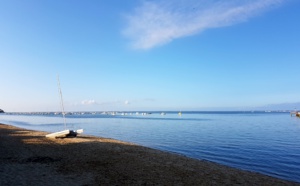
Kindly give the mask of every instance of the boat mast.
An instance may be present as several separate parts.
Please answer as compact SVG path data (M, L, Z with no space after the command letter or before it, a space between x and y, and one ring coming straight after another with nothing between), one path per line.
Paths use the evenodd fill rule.
M66 128L66 122L65 113L63 99L62 93L60 85L60 82L59 75L57 75L58 84L58 88L60 97L60 102L62 113L64 123L64 127L66 130L67 126Z

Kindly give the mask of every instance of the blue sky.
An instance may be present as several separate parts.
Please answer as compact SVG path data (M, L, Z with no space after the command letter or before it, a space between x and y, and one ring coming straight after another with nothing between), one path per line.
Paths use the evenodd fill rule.
M70 111L141 110L211 110L246 109L272 104L300 102L300 62L300 1L292 0L230 0L226 1L216 0L171 0L93 1L65 0L61 1L15 0L0 0L0 71L1 77L0 108L8 112L21 111L56 111L60 109L56 75L59 73L66 110Z

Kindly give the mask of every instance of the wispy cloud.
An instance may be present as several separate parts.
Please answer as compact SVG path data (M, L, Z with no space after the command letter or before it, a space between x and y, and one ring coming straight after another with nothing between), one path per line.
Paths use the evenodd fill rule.
M83 100L82 102L81 100L81 105L127 105L131 104L131 102L127 100L123 101L118 100L114 101L100 102L98 102L94 100Z
M94 100L84 100L80 103L83 105L97 105L98 103Z
M132 42L133 47L137 49L147 49L170 42L174 39L200 33L207 29L228 26L242 22L265 11L277 6L288 0L206 0L174 0L170 1L160 0L154 1L145 1L131 13L126 15L127 25L124 31L124 33Z

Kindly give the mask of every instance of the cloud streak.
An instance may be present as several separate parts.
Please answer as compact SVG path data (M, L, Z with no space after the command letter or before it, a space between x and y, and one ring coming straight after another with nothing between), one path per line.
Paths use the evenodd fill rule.
M84 100L80 103L83 105L98 105L98 103L94 100Z
M216 0L175 0L171 1L158 0L154 1L145 1L131 13L126 15L127 25L123 32L125 36L130 39L134 48L139 49L148 49L168 43L175 39L201 33L207 29L228 26L246 21L250 18L256 16L269 9L278 6L288 0L285 0Z
M74 104L77 105L100 105L104 106L111 105L128 105L144 102L155 102L155 100L153 99L147 98L149 99L133 100L123 100L125 101L119 100L103 102L99 102L92 99L88 100L84 100L79 103L81 104Z

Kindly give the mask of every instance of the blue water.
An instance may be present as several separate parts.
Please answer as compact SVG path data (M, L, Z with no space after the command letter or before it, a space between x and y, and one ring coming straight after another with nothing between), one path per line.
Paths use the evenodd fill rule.
M67 115L67 121L69 128L83 128L86 134L116 139L134 143L153 148L182 154L194 158L208 160L229 166L261 173L275 177L293 181L300 182L300 118L294 117L290 117L290 113L240 112L184 112L180 118L177 113L167 112L165 116L158 113L154 113L147 115L106 115L98 113L94 114L88 113L81 115ZM62 124L63 120L60 116L52 115L0 114L0 123L5 123L24 128L52 132L58 131L64 129Z

